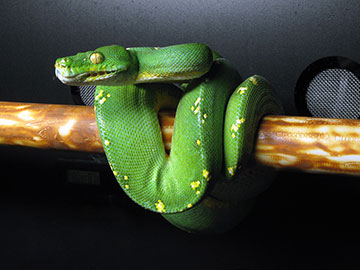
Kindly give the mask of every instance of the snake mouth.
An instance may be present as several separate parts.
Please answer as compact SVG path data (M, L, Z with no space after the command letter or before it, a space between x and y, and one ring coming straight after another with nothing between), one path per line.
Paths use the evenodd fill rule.
M100 71L98 72L94 72L88 73L84 75L84 82L87 83L102 81L110 79L115 76L117 72L115 71Z
M60 69L56 68L55 72L56 76L62 83L70 85L78 85L91 84L99 82L108 80L114 77L117 73L117 71L102 71L86 72L74 75L64 75L61 71Z

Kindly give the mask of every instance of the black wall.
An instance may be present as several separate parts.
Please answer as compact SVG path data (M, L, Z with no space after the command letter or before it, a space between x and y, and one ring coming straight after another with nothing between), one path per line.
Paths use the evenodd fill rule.
M1 4L0 17L2 49L2 62L0 75L2 100L59 103L71 103L68 89L54 78L53 65L56 58L96 48L103 45L120 44L128 47L135 46L162 46L190 42L202 42L208 44L234 63L244 78L253 74L261 74L270 80L279 93L288 114L295 114L293 93L296 82L300 74L309 64L322 57L334 55L349 57L356 61L360 61L359 49L360 31L358 31L360 2L355 0L313 1L278 0L274 1L141 1L51 1L39 0L35 1L6 1Z
M359 224L355 215L360 207L359 202L360 189L355 178L339 176L309 175L286 172L281 173L271 188L261 196L251 216L235 230L224 236L202 237L185 234L168 224L160 218L134 205L119 192L114 192L120 203L110 203L95 199L99 195L110 196L108 191L101 188L69 186L63 183L65 171L72 167L88 169L95 166L109 180L106 165L91 155L0 146L0 157L2 174L0 186L0 240L0 260L0 269L14 269L21 265L39 268L84 269L102 269L125 266L145 267L151 264L191 269L197 266L219 269L222 264L225 269L334 269L360 265L357 254L360 250ZM356 0L302 0L182 1L110 1L67 0L57 1L36 0L32 1L5 1L0 2L0 100L11 101L68 104L73 104L69 89L55 78L53 65L56 58L110 44L119 44L127 47L138 46L161 46L191 42L204 42L234 63L244 78L253 74L263 75L271 82L278 92L288 115L297 115L294 100L295 84L301 73L312 62L327 56L344 56L360 62L359 46L360 42L360 2Z

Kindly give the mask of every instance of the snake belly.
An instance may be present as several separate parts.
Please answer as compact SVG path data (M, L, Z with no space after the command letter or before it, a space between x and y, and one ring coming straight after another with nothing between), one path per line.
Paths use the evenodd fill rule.
M254 197L271 183L271 174L269 170L254 163L251 157L258 123L265 114L280 114L281 109L268 82L260 76L253 76L241 83L241 77L228 61L222 58L203 44L184 44L160 48L132 48L123 50L117 46L104 47L77 56L87 58L97 65L103 64L110 58L111 68L106 67L105 75L101 71L101 76L110 76L111 79L98 82L89 75L85 84L97 84L95 95L95 108L97 124L108 161L117 181L128 196L137 203L147 209L160 213L170 222L181 229L192 232L223 232L235 226L250 210ZM166 154L162 140L158 116L159 109L176 109L176 113L170 155ZM72 65L76 59L57 60L58 66ZM57 75L65 83L69 80L59 68ZM112 75L115 64L121 71L117 77ZM82 72L73 84L82 84ZM175 86L174 82L182 83L181 87ZM92 66L87 69L96 70L97 66Z

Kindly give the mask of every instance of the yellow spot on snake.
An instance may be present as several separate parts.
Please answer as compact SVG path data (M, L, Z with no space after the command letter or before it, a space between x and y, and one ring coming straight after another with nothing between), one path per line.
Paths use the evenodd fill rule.
M107 93L107 97L110 97L112 95L108 94Z
M232 125L230 131L234 131L237 132L239 127L237 125L233 124Z
M234 168L233 167L229 167L228 170L229 173L232 177L234 174Z
M202 122L203 125L205 122L205 118L206 120L208 116L206 113L203 115L203 118L201 122Z
M195 111L194 109L194 114L197 114L199 111L199 107L196 107Z
M246 87L239 87L239 90L238 88L237 93L244 94L247 89L248 91L248 88Z
M104 142L107 147L110 143L108 140L105 140Z
M233 138L237 137L236 136L233 132L231 136L233 137L231 138Z
M200 181L193 181L193 183L192 181L190 185L193 190L194 190L200 186Z
M200 145L201 143L201 141L199 139L196 141L197 145Z
M245 122L245 118L240 118L242 119L238 119L235 121L239 124L241 124Z
M128 189L129 189L129 185L125 185L125 188Z
M98 102L101 104L103 104L106 100L106 98L104 97Z
M194 205L191 204L188 204L187 207L190 208Z
M101 90L97 96L96 95L95 100L97 100L101 97L103 96L103 90Z
M128 180L129 178L129 177L125 175L124 178L124 180Z
M196 195L199 195L200 193L200 191L196 191Z
M165 208L165 207L164 203L160 200L157 200L159 201L155 203L156 208L158 212L163 213L166 211Z
M250 77L249 79L254 85L258 85L258 82L255 77Z
M240 118L242 119L238 119L237 118L236 123L232 124L231 129L230 127L230 131L232 131L237 132L241 125L241 124L245 122L245 118ZM233 139L235 136L235 134L232 134Z
M191 106L191 110L194 111L195 107L193 106Z
M209 170L208 172L205 168L203 171L203 176L208 182L211 178L211 177L209 173Z
M113 171L113 173L116 177L118 175L117 171Z
M198 105L201 99L199 98L197 98L194 104L196 107Z

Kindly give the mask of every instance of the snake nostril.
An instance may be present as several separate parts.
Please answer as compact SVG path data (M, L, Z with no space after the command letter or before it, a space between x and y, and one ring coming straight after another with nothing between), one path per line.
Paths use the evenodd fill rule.
M71 61L72 63L71 59L67 58L63 58L59 60L58 63L61 67L65 67L64 68L69 66L70 64L71 66Z

